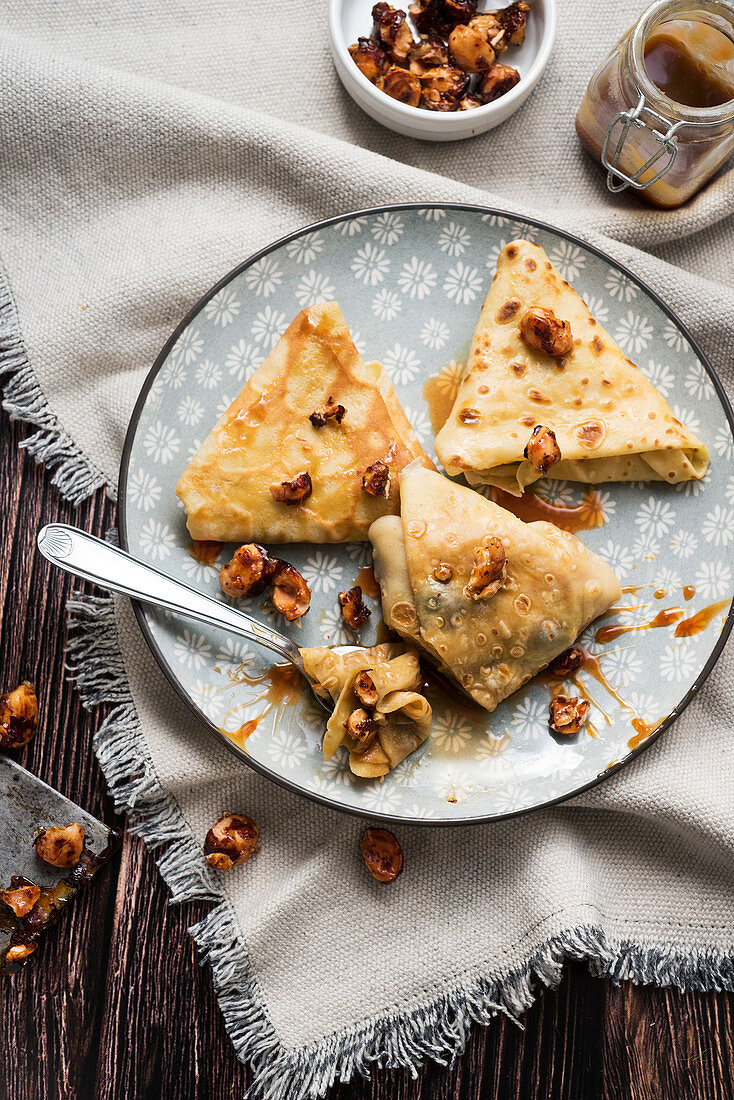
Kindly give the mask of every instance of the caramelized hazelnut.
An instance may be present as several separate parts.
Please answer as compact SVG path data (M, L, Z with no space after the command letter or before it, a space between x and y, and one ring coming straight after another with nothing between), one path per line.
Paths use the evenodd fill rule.
M335 402L333 397L330 395L326 402L311 413L309 419L314 428L318 429L324 426L329 419L335 419L338 425L341 423L346 411L344 406Z
M367 828L363 834L360 845L361 855L368 870L377 882L385 884L394 881L402 872L404 863L402 849L394 834L385 829L375 828Z
M590 709L589 701L581 700L577 697L570 697L563 695L557 695L550 703L549 725L557 733L570 736L578 733L587 720Z
M344 623L352 630L356 631L360 629L371 615L371 610L363 602L361 586L356 585L349 590L338 594L338 598Z
M278 484L271 485L270 490L272 497L276 502L291 505L296 505L301 503L312 494L312 481L308 472L302 472L292 479L283 481Z
M408 11L419 34L433 35L447 38L454 24L451 18L446 14L442 0L415 0L409 6Z
M14 944L8 948L5 954L5 962L12 964L23 962L32 954L37 950L38 944L34 942Z
M423 35L418 43L414 44L409 53L409 66L412 73L419 76L431 68L445 66L449 64L448 47L444 42L434 35Z
M393 98L410 106L416 107L420 104L421 86L418 77L408 71L397 66L392 66L387 71L376 83L376 87Z
M496 593L506 582L506 555L504 547L500 539L493 536L486 536L481 546L475 549L475 562L471 572L470 579L464 590L465 595L476 601L493 597Z
M391 481L389 467L383 462L378 460L367 467L362 479L362 489L369 495L375 497L387 497L389 493Z
M474 96L469 95L463 97L460 101L457 107L458 111L472 110L477 108L483 106L481 100Z
M555 676L561 678L565 678L579 669L584 665L586 658L586 653L582 647L578 645L573 645L567 649L553 660L548 667L550 672Z
M471 29L479 33L497 54L507 48L506 33L499 20L497 12L479 14L472 18L468 25Z
M32 684L26 681L22 683L12 692L0 694L0 749L13 749L22 747L32 739L36 732L38 720L38 705L35 690Z
M355 681L354 691L358 699L364 708L373 709L376 705L378 701L378 693L373 680L368 671L360 671Z
M12 876L10 882L10 888L6 890L0 890L0 901L4 902L13 912L17 918L25 917L33 908L40 898L41 890L39 886L20 876Z
M433 571L433 576L436 581L443 584L450 582L454 575L454 571L451 565L447 563L439 563Z
M311 590L302 575L290 564L281 560L277 560L276 567L272 580L272 597L275 607L289 621L294 621L304 616L310 608Z
M46 829L37 836L34 842L37 855L48 864L55 867L63 868L76 866L79 862L84 848L85 831L81 824L75 822L67 826L52 826Z
M520 323L520 333L526 344L532 349L555 358L567 356L573 347L573 338L570 323L557 318L553 310L542 307L531 307L522 317Z
M349 52L358 68L373 84L387 68L387 58L385 53L382 49L372 38L360 37L357 42L349 47Z
M359 745L361 749L366 749L375 739L378 729L378 725L375 719L367 710L360 708L351 713L345 723L345 728L350 737Z
M449 38L448 44L452 60L457 67L468 73L476 73L489 69L495 59L494 51L487 41L478 30L466 25L460 24L454 28Z
M443 112L450 111L455 108L466 90L468 83L468 76L457 68L449 66L432 68L426 71L420 78L422 93L422 105L428 109Z
M528 443L524 449L524 457L529 460L536 469L543 474L547 473L553 466L561 460L562 455L553 430L543 425L536 425Z
M413 43L413 37L404 11L393 8L385 2L381 2L374 5L372 13L376 31L382 45L392 60L399 62L404 62Z
M265 549L258 544L250 543L237 548L230 562L222 567L219 578L222 591L227 595L234 598L249 597L260 594L271 580L276 568L276 561L270 557Z
M496 63L483 74L477 88L477 94L483 103L493 102L511 90L520 81L520 75L516 69L506 65Z
M497 12L497 17L505 33L509 45L519 46L523 44L528 15L530 8L526 0L515 0L509 6Z
M228 870L245 862L260 849L258 841L260 829L248 815L223 815L207 833L204 844L204 850L207 865L218 870Z
M477 5L477 0L443 0L443 12L444 18L454 24L461 23L467 23L475 16Z

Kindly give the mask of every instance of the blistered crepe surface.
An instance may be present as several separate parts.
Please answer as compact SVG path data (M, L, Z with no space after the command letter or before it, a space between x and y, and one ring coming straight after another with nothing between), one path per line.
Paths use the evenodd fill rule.
M253 375L207 437L178 482L176 491L187 509L189 531L193 538L224 541L323 542L366 540L369 524L380 515L398 511L398 472L417 455L428 461L398 402L391 383L379 364L365 364L354 345L337 302L307 308L298 314L261 367ZM269 488L304 471L310 473L314 491L300 506L275 502ZM376 461L386 462L393 474L388 498L371 497L361 488L364 469ZM332 419L319 429L313 427L308 416L331 396L347 410L341 424Z
M708 450L673 414L666 401L591 314L584 301L552 265L542 247L520 239L505 246L499 254L496 273L480 315L466 369L452 412L437 438L435 451L450 474L466 473L469 481L492 484L516 493L541 475L522 455L535 424L543 424L554 429L563 460L551 469L549 477L587 482L661 480L671 483L703 476L708 466ZM526 310L534 306L552 309L558 318L570 322L574 341L572 351L561 360L533 351L521 338L519 322Z
M608 566L573 535L545 522L525 523L478 493L414 464L401 476L401 514L405 556L417 621L424 645L446 666L468 694L489 711L573 643L583 628L619 598L620 585ZM507 557L507 584L491 599L474 601L464 594L478 547L486 535L501 538ZM442 563L451 566L452 578L447 584L435 580L434 571ZM390 608L383 608L389 622Z

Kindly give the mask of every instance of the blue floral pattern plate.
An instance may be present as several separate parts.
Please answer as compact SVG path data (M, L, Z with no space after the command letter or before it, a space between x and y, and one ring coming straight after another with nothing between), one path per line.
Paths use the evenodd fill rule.
M205 724L249 765L294 790L338 808L389 820L456 824L521 813L571 796L616 770L669 725L710 671L730 629L734 576L734 445L731 410L718 380L680 323L638 279L590 247L550 227L481 208L431 205L394 207L342 216L293 234L245 262L208 293L174 333L148 376L133 415L121 467L120 502L122 544L132 553L220 599L218 569L231 555L232 547L192 546L174 488L179 476L209 430L302 307L337 298L362 355L384 362L410 420L429 452L434 438L423 388L430 377L448 390L456 384L500 249L516 236L538 241L602 323L668 400L677 415L708 445L712 463L704 481L679 485L608 485L598 494L605 522L579 535L615 569L625 589L619 609L603 620L605 634L596 623L581 637L613 691L582 669L575 678L592 699L591 729L563 742L547 730L549 687L540 677L509 698L492 715L444 697L436 698L431 739L380 782L355 779L343 751L325 763L320 750L325 716L307 690L275 692L267 674L271 658L233 636L140 606L136 610L145 635L166 676ZM300 623L287 624L262 597L248 602L247 610L273 623L302 646L354 642L341 619L336 593L350 587L371 560L369 544L302 545L280 551L304 574L313 592L311 611ZM557 508L581 503L583 486L549 481L540 490ZM378 602L371 598L372 616L359 639L373 645L380 619ZM664 610L665 626L646 628Z

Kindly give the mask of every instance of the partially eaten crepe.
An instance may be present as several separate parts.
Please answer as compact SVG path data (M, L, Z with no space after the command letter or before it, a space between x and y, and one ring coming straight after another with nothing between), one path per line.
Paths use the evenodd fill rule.
M187 511L189 533L196 540L286 542L302 541L329 542L366 540L369 526L380 515L398 512L398 473L416 457L430 463L399 403L390 380L379 363L364 364L355 346L337 302L309 307L299 313L260 368L216 424L180 478L176 490ZM310 478L301 502L275 499L283 483L294 483L305 473ZM367 488L362 485L367 471L377 463L385 476Z
M350 770L356 775L365 778L376 778L386 774L425 741L430 734L432 709L422 692L423 682L417 654L400 643L387 643L368 648L361 648L340 654L328 648L307 648L301 650L306 671L317 687L330 695L336 705L328 721L323 746L324 760L330 759L342 744L349 753ZM376 693L371 713L377 729L369 745L363 747L348 734L346 726L350 716L364 706L355 690L357 679L361 672L368 672Z
M382 517L371 526L370 533L386 625L420 648L474 700L490 711L572 644L582 630L620 597L620 585L608 566L573 535L543 521L528 524L476 493L414 463L401 476L401 515ZM478 550L501 543L506 558L500 582L479 590L474 582Z
M496 273L481 312L466 369L451 414L436 438L435 450L449 474L464 473L470 484L490 484L517 495L541 476L591 483L618 481L664 481L670 483L703 478L709 465L706 446L675 417L665 400L590 313L583 300L553 266L542 248L525 240L515 240L500 251ZM549 351L534 349L522 335L524 316L550 311L570 327ZM552 429L562 456L548 471L538 468L524 453L534 429L539 425Z

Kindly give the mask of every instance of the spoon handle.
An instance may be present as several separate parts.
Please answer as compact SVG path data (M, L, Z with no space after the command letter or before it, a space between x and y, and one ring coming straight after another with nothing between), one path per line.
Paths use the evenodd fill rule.
M274 651L295 665L305 677L305 671L299 649L292 641L262 622L209 596L139 560L117 547L70 525L53 523L42 528L37 537L38 548L43 556L61 569L106 588L212 626L225 629Z

